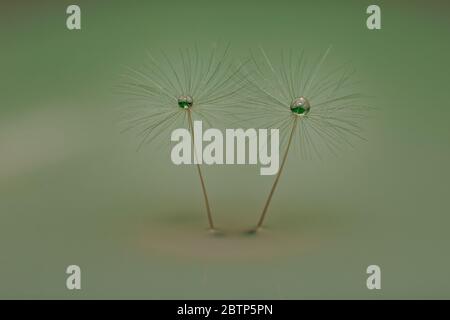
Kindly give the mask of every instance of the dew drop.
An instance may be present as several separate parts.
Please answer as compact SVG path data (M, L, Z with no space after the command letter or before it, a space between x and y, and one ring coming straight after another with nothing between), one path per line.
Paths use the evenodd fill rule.
M301 96L301 97L295 99L291 102L290 106L291 112L296 114L299 115L306 115L310 110L310 106L309 102L305 97Z
M192 107L193 103L193 99L191 96L187 95L181 95L183 96L179 96L177 100L178 104L179 107L183 109L187 109Z

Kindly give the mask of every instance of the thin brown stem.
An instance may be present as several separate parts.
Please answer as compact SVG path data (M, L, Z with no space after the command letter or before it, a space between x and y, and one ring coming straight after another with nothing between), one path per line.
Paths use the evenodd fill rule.
M215 230L212 217L211 210L207 194L205 184L200 165L197 160L196 162L195 160L197 169L201 184L203 194L206 208L207 212L207 214L210 230ZM194 157L197 158L197 154L195 145L194 140L195 142L194 134L193 123L190 109L187 109L189 125L189 128L191 132L191 137L192 145L194 152Z
M295 117L290 134L288 142L282 161L281 165L276 177L264 206L263 210L256 228L257 230L261 228L263 224L266 214L272 198L282 172L286 161L292 140L297 124L297 122L299 117L297 116L293 116Z

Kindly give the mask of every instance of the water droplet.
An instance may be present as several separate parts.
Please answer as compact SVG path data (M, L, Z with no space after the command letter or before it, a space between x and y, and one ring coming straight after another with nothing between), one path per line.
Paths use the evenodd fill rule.
M299 115L306 115L310 110L310 106L309 102L305 97L301 96L302 97L297 98L292 101L290 106L291 112L292 112Z
M178 106L183 109L187 109L191 107L192 107L193 103L193 99L191 96L187 95L183 95L179 97L178 98Z

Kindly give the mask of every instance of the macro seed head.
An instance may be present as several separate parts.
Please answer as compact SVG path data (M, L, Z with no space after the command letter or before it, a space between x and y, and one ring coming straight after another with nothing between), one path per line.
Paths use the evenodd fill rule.
M177 100L178 104L179 107L183 109L188 109L192 107L193 103L193 98L189 95L181 95L183 96L179 96Z
M299 115L306 115L310 110L310 106L309 102L305 97L301 96L301 97L295 99L291 102L290 106L291 112L296 114Z

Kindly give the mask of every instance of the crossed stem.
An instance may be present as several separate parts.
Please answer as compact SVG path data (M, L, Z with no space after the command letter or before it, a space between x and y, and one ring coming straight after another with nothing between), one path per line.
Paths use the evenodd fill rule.
M206 190L205 184L200 165L197 160L196 162L195 160L198 173L200 180L206 208L207 212L209 227L211 230L215 230L212 217L211 210ZM188 118L190 133L191 131L191 136L192 146L194 150L194 156L196 159L198 158L196 149L194 141L195 141L194 137L194 133L192 117L190 109L187 109Z
M259 230L262 226L269 206L275 190L278 184L279 179L282 173L288 154L292 140L297 124L299 116L293 116L295 117L293 123L288 142L282 161L281 165L271 189L268 197L265 203L263 210L256 228L256 230Z

